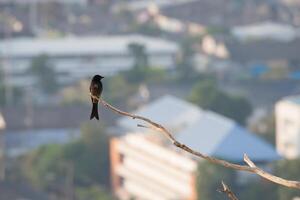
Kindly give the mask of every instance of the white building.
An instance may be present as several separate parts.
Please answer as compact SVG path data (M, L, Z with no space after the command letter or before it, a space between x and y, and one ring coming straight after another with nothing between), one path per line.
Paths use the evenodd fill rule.
M66 4L76 4L85 5L87 2L87 0L0 0L0 4L4 4L8 3L13 4L11 3L16 4L26 4L39 3L43 3L54 2Z
M172 200L176 199L189 200L197 200L197 189L196 189L198 161L194 156L176 148L161 133L152 131L148 129L137 128L136 124L143 124L138 120L134 120L127 118L121 118L118 125L127 130L125 136L113 138L110 143L111 179L114 192L119 199L126 200L130 199L157 200ZM267 143L238 125L232 120L218 114L209 111L205 111L190 103L172 96L164 96L133 113L147 117L163 125L170 130L177 140L195 150L208 155L228 160L237 163L243 163L243 156L245 152L256 164L264 164L278 159L279 157L271 145ZM243 176L243 181L245 181L245 174L239 172L238 177Z
M88 37L70 37L50 39L38 38L22 38L0 41L0 59L6 69L6 74L17 75L24 74L29 67L33 58L43 54L47 55L58 73L63 74L65 78L68 76L76 79L84 77L90 77L94 74L98 73L107 76L115 74L120 71L130 69L133 65L134 60L128 49L128 44L136 43L144 45L147 53L150 66L159 67L166 69L172 69L175 65L175 58L179 48L176 43L162 39L149 37L138 35L127 35L123 36L110 36Z
M259 23L243 26L232 27L231 34L232 32L233 36L242 41L253 40L269 39L274 40L287 42L292 40L299 36L299 31L294 27L290 25L271 22L268 21L266 22Z
M276 121L276 146L279 153L283 156L289 159L292 159L300 157L300 96L290 96L292 97L287 97L276 103L275 109Z
M5 178L5 143L4 134L3 130L4 130L6 126L6 122L5 122L4 118L0 112L0 181L4 180Z

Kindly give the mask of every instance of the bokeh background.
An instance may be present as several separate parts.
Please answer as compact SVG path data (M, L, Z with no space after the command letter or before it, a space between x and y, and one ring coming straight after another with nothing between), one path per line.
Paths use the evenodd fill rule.
M168 128L179 141L205 154L243 165L243 154L247 153L254 162L267 171L282 177L300 181L300 48L300 0L0 0L0 200L28 199L33 200L60 200L167 199L194 199L206 200L227 199L226 195L217 192L223 179L240 199L293 200L300 198L300 191L273 184L256 176L213 165L177 149L161 134L148 129L135 126L140 122L116 114L99 105L100 121L89 120L91 105L89 93L90 79L96 74L102 75L104 88L103 99L118 108L148 117Z

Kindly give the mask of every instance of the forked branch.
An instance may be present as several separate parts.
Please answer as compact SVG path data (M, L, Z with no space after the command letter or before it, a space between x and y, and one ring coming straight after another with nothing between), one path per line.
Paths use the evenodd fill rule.
M265 179L280 185L285 186L291 188L295 188L300 190L300 182L291 180L284 179L273 175L261 169L254 164L246 154L244 156L244 160L248 165L240 165L236 164L220 159L215 158L196 151L185 145L177 141L169 131L163 126L145 117L125 112L116 108L105 101L90 94L94 98L98 99L102 105L106 107L116 113L125 116L129 117L133 119L139 119L146 122L150 125L149 127L143 126L144 127L156 130L162 133L177 147L193 155L204 159L209 162L229 168L237 170L249 172L255 174L264 178Z
M222 185L222 189L218 190L218 191L226 194L230 200L238 200L238 198L236 196L226 184L222 181L221 183Z

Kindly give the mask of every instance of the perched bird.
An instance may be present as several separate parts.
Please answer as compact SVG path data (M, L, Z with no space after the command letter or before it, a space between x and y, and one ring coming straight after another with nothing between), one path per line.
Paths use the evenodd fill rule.
M98 98L91 97L92 105L93 103L92 109L91 116L90 114L90 119L93 119L94 117L98 120L99 120L98 107L99 97L100 99L101 94L103 89L101 79L105 78L99 75L95 75L92 80L90 86L90 93L94 96Z

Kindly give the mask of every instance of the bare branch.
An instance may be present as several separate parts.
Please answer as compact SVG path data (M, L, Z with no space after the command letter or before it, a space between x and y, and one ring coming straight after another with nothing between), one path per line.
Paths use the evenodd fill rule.
M238 200L238 198L236 196L226 184L222 181L221 183L223 188L218 190L218 191L226 194L230 200Z
M158 131L162 133L177 147L193 155L204 159L212 163L236 170L244 171L256 174L270 181L286 187L300 189L300 182L284 179L273 175L259 168L250 160L246 154L244 156L244 161L250 166L236 164L220 159L214 158L196 151L185 145L177 141L173 136L166 128L159 124L145 117L133 114L119 110L102 99L97 97L90 94L94 98L98 99L102 105L106 107L116 113L125 116L130 117L134 119L139 119L151 125L152 126L138 125L141 127L153 129Z

